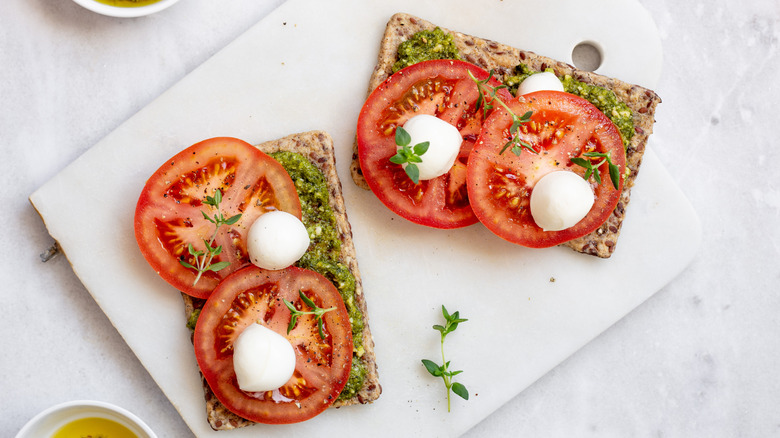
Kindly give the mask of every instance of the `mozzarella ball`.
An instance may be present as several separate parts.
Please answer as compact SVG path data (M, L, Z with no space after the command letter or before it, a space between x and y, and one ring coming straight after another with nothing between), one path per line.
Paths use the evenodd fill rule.
M517 94L518 96L541 90L564 91L563 85L559 79L552 72L542 72L533 74L528 77L522 82L518 88Z
M257 323L253 323L242 331L233 344L233 364L239 388L244 391L251 392L261 392L274 390L285 384L292 376L294 372L296 359L294 350L291 344L285 337L266 327Z
M251 225L247 237L247 249L251 262L258 267L271 270L283 269L291 265L301 258L306 251L310 243L309 235L304 225L295 215L282 211L272 211L262 215Z
M419 170L419 180L426 180L432 179L447 173L453 165L458 155L463 140L457 128L450 124L432 115L423 114L412 117L402 126L409 134L411 138L410 146L413 147L417 144L427 141L430 143L427 151L421 156L422 162L416 164Z
M589 182L576 173L568 171L554 171L542 177L533 188L530 199L530 208L532 216L537 225L545 231L560 231L574 226L588 214L594 202L594 193Z

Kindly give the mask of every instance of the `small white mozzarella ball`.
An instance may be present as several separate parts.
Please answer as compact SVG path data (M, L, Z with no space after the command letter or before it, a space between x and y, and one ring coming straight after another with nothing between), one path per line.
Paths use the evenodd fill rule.
M581 176L571 171L554 171L542 177L533 188L530 199L530 208L532 216L537 225L545 231L560 231L574 226L588 214L594 202L594 193L589 183Z
M251 262L258 267L271 270L283 269L291 265L301 258L306 251L310 243L309 235L304 225L295 215L282 211L271 211L260 216L251 226L247 235L247 249Z
M422 163L414 163L418 166L420 180L429 180L447 173L453 165L458 155L463 140L457 128L443 120L431 115L423 114L412 117L402 126L409 134L411 138L410 146L413 147L417 144L427 141L429 142L429 148L421 157Z
M559 79L552 72L542 72L533 74L528 77L522 82L518 88L517 94L518 96L541 90L564 91L563 85Z
M268 328L257 323L253 323L241 332L234 343L233 364L239 388L248 392L261 392L274 390L282 386L292 377L295 369L295 352L290 342L283 336Z

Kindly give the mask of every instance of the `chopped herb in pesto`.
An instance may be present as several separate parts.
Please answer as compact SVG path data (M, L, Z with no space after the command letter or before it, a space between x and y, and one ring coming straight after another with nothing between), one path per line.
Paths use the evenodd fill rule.
M518 64L514 69L514 75L505 77L503 83L507 85L511 94L514 95L516 94L520 84L528 77L537 72L531 70L524 64Z
M350 377L338 398L343 400L352 398L357 394L363 385L367 374L367 369L363 362L353 357L352 366L350 372Z
M394 63L393 68L394 73L403 68L424 61L438 59L460 59L458 50L453 40L451 35L438 28L431 30L424 30L416 33L410 38L399 45L398 52L398 60Z
M364 352L362 333L363 329L362 313L355 300L356 280L347 266L340 261L341 241L335 214L330 206L328 186L325 177L316 166L301 154L285 151L270 154L273 158L280 162L290 175L298 192L302 210L302 220L308 231L311 242L310 248L296 264L300 267L310 269L328 278L337 288L342 296L350 318L354 345L353 352L353 363L349 380L338 399L349 399L362 387L367 372L365 366L360 359Z
M195 329L198 318L201 312L201 309L197 308L196 309L195 308L191 314L186 324L186 325L189 330L194 331Z
M617 127L620 132L624 145L627 148L634 133L633 115L629 107L623 102L618 99L614 92L607 89L575 80L572 76L566 75L560 78L566 92L579 96L589 101L607 116ZM521 82L529 76L538 72L530 70L525 64L519 64L515 69L514 75L505 78L504 82L509 88L511 93L515 94Z

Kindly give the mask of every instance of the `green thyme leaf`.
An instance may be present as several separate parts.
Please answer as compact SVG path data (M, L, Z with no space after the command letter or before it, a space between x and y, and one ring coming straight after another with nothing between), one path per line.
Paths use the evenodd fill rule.
M202 251L196 251L191 243L189 244L188 245L188 253L191 255L196 256L196 257L201 255L205 253Z
M399 148L396 154L389 159L392 163L402 165L406 164L405 169L406 174L415 184L419 184L419 168L413 163L420 163L423 161L421 157L428 149L430 145L428 141L419 143L410 148L409 144L411 143L411 137L403 127L399 126L396 130L395 138L396 144Z
M319 308L309 297L304 294L302 290L299 290L299 296L304 303L312 310L308 311L297 310L293 304L285 299L283 301L291 314L290 322L288 326L287 333L289 334L296 325L298 317L302 315L314 315L317 325L319 334L321 339L325 340L324 326L322 318L323 315L328 312L337 309L333 307L326 309Z
M291 317L290 322L288 326L287 333L289 334L290 332L295 326L297 322L298 315L294 314Z
M425 359L420 360L427 370L433 377L441 377L447 390L447 401L448 413L451 409L451 391L468 401L468 392L463 384L452 381L452 377L464 372L460 370L455 371L449 370L450 362L445 359L444 350L444 343L447 335L457 329L458 325L469 320L460 317L459 310L450 314L444 305L442 305L442 314L445 320L445 325L435 324L432 328L440 332L440 337L442 361L443 365L439 365L431 360Z
M236 223L241 218L241 214L237 214L224 221L224 224L228 225L232 225Z
M402 127L397 127L395 135L395 141L398 146L408 146L411 141L411 137L409 133Z
M468 391L465 386L458 382L454 382L452 386L452 391L459 396L465 400L469 400L469 395Z
M611 152L601 152L592 151L583 153L581 157L570 158L570 161L574 164L586 169L586 173L582 177L587 180L592 176L597 184L601 184L601 176L598 170L602 165L607 164L610 177L610 179L615 189L619 189L619 167L612 162L611 156ZM594 164L592 159L602 159Z
M609 168L610 178L615 188L618 189L619 185L620 178L619 173L619 168L616 164L609 163Z
M576 158L571 158L571 162L586 169L592 169L592 165L590 161L586 159L578 157L574 157Z
M222 261L222 262L215 263L210 265L207 269L211 271L218 271L227 267L231 264L230 263L226 261Z
M301 291L299 291L299 295L302 300L308 306L313 309L317 307L316 306L314 302L307 296Z
M405 171L407 175L415 184L419 184L419 168L415 165L416 164L410 163L406 165Z
M406 158L403 157L400 153L400 152L390 158L390 161L395 164L402 164L406 162Z
M218 256L222 250L222 245L215 247L213 245L219 230L222 225L230 225L234 224L243 216L239 214L233 216L227 220L224 219L223 215L219 210L219 206L222 200L222 192L217 188L213 197L207 195L204 204L215 208L217 212L213 217L209 216L205 211L200 211L205 219L215 224L215 229L210 239L202 239L204 244L205 250L195 250L192 243L188 243L188 254L194 257L195 264L180 260L180 264L185 267L197 271L197 275L193 283L193 287L198 282L204 272L211 271L216 272L229 266L229 262L225 262L211 263L213 257Z
M534 148L520 139L519 128L522 124L529 122L534 111L528 111L519 118L498 95L498 90L509 88L503 84L495 86L488 85L494 74L492 69L485 80L477 80L469 70L469 76L476 84L478 88L478 98L476 104L477 111L482 108L484 117L487 118L488 111L494 108L493 102L496 102L504 108L510 115L512 119L510 130L511 137L509 141L505 143L499 153L502 154L511 147L513 153L519 156L523 150L527 150L532 153L539 154Z
M430 141L425 141L414 146L413 151L414 149L414 154L418 157L426 153L430 145ZM421 159L420 162L422 161Z
M427 359L422 359L422 362L429 373L434 376L439 377L441 374L441 370L439 366L439 365L432 361Z

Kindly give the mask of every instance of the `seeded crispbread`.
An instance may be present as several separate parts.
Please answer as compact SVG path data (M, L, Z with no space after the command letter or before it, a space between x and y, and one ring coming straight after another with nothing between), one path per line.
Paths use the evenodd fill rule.
M558 76L569 75L578 81L599 86L613 91L632 111L635 133L626 150L626 163L629 171L620 200L612 214L604 224L590 234L563 244L579 252L605 258L609 258L615 249L627 206L630 200L630 192L639 170L649 135L653 132L655 107L661 102L660 97L651 90L591 72L579 70L568 64L543 56L489 40L452 31L412 15L399 13L392 16L388 23L381 43L377 62L369 82L368 93L372 91L392 74L392 66L396 62L398 46L419 31L439 28L452 35L453 40L459 51L461 59L488 70L493 70L496 78L500 80L513 74L515 66L522 63L535 71L550 69ZM352 178L359 187L369 189L361 171L355 142L351 167Z
M362 313L364 322L363 337L364 354L358 359L363 362L367 370L366 378L362 387L353 398L336 401L331 407L370 403L377 399L381 393L374 350L374 344L368 321L367 308L350 225L348 221L340 180L337 174L333 141L327 133L322 131L312 131L292 135L276 140L263 143L256 147L266 153L281 151L297 152L310 160L324 175L327 181L329 192L329 203L335 214L340 238L342 242L340 259L349 269L356 279L355 299ZM203 383L206 403L207 420L214 430L225 430L238 428L255 424L231 412L218 401L205 379L201 378ZM185 306L185 314L188 321L194 309L201 307L204 301L182 294Z

